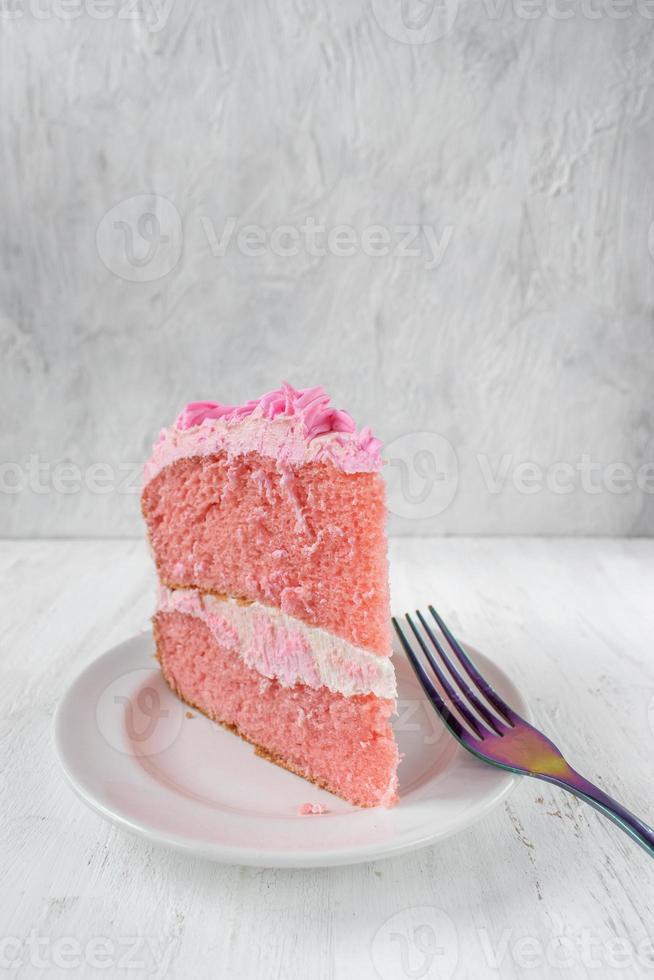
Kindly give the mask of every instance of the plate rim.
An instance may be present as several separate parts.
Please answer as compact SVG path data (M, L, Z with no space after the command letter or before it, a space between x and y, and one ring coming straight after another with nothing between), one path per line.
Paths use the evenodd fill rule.
M106 805L74 773L65 751L63 730L68 706L74 699L75 688L90 674L97 670L101 661L111 660L135 643L143 643L152 635L151 630L143 630L116 644L83 666L67 686L56 707L52 724L52 737L55 756L68 785L84 804L114 826L150 843L217 863L240 866L295 869L345 866L396 857L437 843L461 832L483 819L511 793L517 783L518 775L496 767L498 784L495 790L449 825L420 834L409 840L378 842L319 850L284 851L244 847L216 842L209 846L204 842L157 829ZM489 664L517 693L521 703L516 707L528 721L532 718L529 707L513 682L499 665L474 649L474 654Z

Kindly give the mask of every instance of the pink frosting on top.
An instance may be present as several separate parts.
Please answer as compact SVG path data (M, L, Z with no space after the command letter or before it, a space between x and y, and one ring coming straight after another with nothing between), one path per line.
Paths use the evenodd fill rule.
M194 402L187 404L176 420L175 427L183 431L202 424L207 420L220 419L227 421L241 421L257 412L258 416L271 420L282 416L297 419L302 423L307 440L330 433L356 433L356 427L353 419L346 411L330 407L330 397L321 385L297 391L285 381L280 388L262 395L259 399L249 401L239 406L229 406L213 402ZM381 442L373 437L370 429L366 427L358 433L357 446L372 453L380 450Z
M381 466L381 442L373 436L368 426L357 432L353 419L347 412L330 407L330 398L321 385L297 391L287 382L280 388L239 406L229 406L214 402L195 402L187 404L170 428L162 430L145 468L145 482L151 479L165 466L185 456L206 455L224 449L231 455L256 450L277 458L280 467L315 460L329 460L345 472L378 471Z

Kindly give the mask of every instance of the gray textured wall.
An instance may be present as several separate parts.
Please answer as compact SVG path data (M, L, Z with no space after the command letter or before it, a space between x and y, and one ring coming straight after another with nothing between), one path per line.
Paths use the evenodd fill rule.
M386 0L223 3L146 0L132 13L126 0L0 0L0 248L1 534L140 534L136 470L157 430L189 398L245 399L288 379L299 386L322 381L341 405L388 442L392 528L407 533L651 534L654 530L654 78L652 0L525 0L424 4Z

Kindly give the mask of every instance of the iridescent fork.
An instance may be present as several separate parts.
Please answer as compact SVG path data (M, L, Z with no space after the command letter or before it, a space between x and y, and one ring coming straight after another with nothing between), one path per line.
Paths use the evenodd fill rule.
M440 691L419 655L396 619L392 621L403 648L430 702L452 735L470 752L485 762L512 772L543 779L567 790L591 805L618 825L650 854L654 857L654 830L572 768L555 745L544 735L521 717L504 701L478 671L461 645L453 635L431 604L429 610L434 622L430 624L420 611L416 611L419 627L408 613L405 617L415 641L440 685ZM452 652L446 653L444 639ZM440 632L441 640L436 634L434 623Z

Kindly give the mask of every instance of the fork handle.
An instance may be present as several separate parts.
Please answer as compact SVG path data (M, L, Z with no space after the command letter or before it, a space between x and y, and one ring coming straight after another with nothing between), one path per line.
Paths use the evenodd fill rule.
M570 770L570 776L559 778L552 778L548 780L569 791L592 806L615 823L654 858L654 829L645 823L598 787L574 770Z

